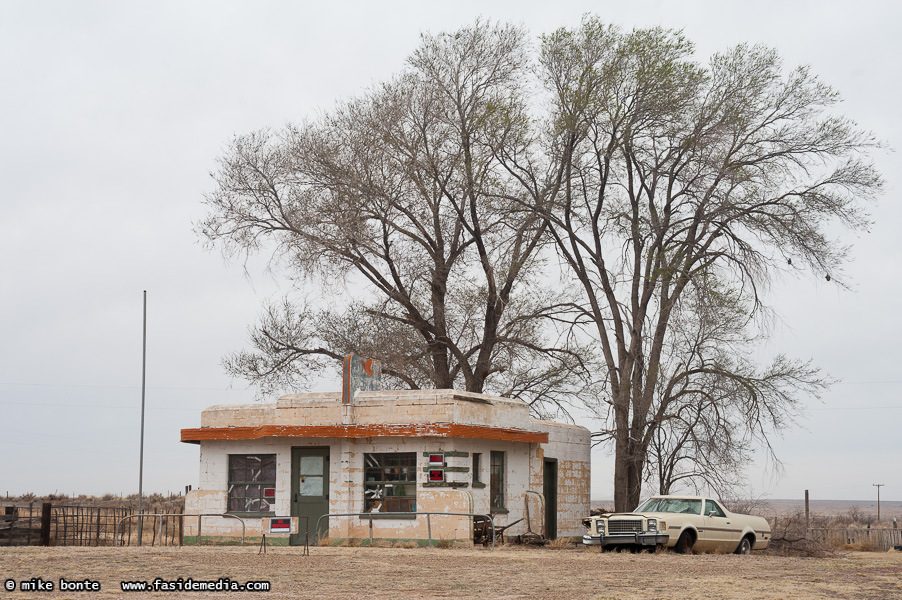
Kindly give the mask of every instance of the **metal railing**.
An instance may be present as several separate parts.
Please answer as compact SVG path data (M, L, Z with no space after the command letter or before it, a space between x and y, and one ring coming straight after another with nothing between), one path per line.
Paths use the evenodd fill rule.
M546 538L547 534L545 516L545 499L543 494L532 490L527 490L524 495L526 518L527 516L527 531L531 532L532 525L529 512L529 494L535 494L538 498L540 502L540 511L542 527L541 535Z
M479 517L484 518L491 524L492 536L492 548L494 551L495 545L495 527L493 519L491 515L475 513L423 512L394 512L396 513L382 512L375 513L369 512L364 513L333 513L320 516L316 523L316 531L319 532L319 527L323 518L336 517L355 517L366 518L369 522L369 536L370 546L373 546L373 519L394 518L410 518L411 514L417 517L420 515L426 515L427 519L427 529L428 541L430 548L432 544L431 514L432 515ZM319 543L319 533L317 533L317 543Z
M152 517L160 519L158 526L160 533L162 530L163 517L171 517L173 516L182 518L195 516L198 518L197 535L196 534L197 545L200 545L202 529L202 517L214 517L231 518L239 520L242 525L241 545L245 544L246 524L242 518L231 514L212 513L198 514L197 515L180 513L145 513L138 514L129 515L119 521L116 526L115 534L116 546L121 545L119 538L120 528L121 524L129 519L135 518L139 518L143 521L143 517ZM139 530L138 536L142 536L143 531Z

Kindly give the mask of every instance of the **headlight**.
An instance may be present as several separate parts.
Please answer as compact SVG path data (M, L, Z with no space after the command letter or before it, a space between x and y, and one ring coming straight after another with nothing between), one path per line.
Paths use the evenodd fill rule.
M599 535L604 535L605 531L605 526L604 522L600 520L596 522L596 533Z
M656 531L657 529L657 520L655 519L648 519L647 522L647 529L650 531Z

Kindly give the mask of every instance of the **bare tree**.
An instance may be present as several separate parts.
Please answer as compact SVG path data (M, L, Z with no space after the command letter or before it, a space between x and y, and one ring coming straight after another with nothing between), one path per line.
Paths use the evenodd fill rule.
M713 57L706 68L692 58L693 46L681 33L658 28L625 32L588 17L577 30L560 30L544 38L540 56L541 72L553 108L545 133L516 148L499 148L502 160L542 217L561 257L580 284L606 366L606 403L615 458L615 509L631 510L638 502L651 444L659 428L676 419L667 408L684 380L688 386L699 382L664 371L681 353L673 324L687 291L704 279L721 282L749 307L749 321L763 310L761 291L778 271L806 271L838 281L846 250L826 234L830 223L861 229L868 224L861 203L877 194L882 182L865 155L876 142L853 123L831 113L839 95L803 67L785 72L775 50L742 45ZM782 426L762 403L761 388L773 381L766 370L757 375L735 357L733 361L717 360L717 389L740 391L771 426ZM817 372L793 362L801 388L817 386ZM684 424L695 423L687 413Z
M225 361L230 371L261 385L267 391L300 384L310 371L321 370L349 351L382 359L385 374L407 387L463 388L475 392L492 391L543 401L584 376L583 355L565 326L546 344L547 324L561 323L560 315L572 309L570 302L547 292L539 252L544 240L544 221L513 196L515 183L497 157L520 143L528 127L523 84L529 74L524 33L515 27L478 24L451 34L424 35L405 72L314 121L276 131L261 131L237 137L219 163L215 190L205 198L210 212L199 228L203 236L232 256L271 248L296 277L323 285L351 282L364 287L362 302L318 311L306 305L285 304L268 310L252 335L255 352L234 354Z
M744 486L743 469L751 460L755 445L766 449L775 467L779 468L779 460L773 452L769 438L770 432L779 432L795 421L803 397L817 397L829 382L809 363L778 356L766 368L760 368L748 357L753 355L762 334L750 331L748 320L750 308L740 294L709 278L698 277L684 293L671 319L668 348L662 353L661 378L650 413L648 456L646 466L646 481L655 485L659 493L668 494L678 487L712 491L721 497L733 497ZM613 430L600 432L599 436L613 436Z
M545 35L534 69L522 30L480 23L451 34L424 37L403 73L312 122L238 137L220 162L215 191L206 198L211 214L199 227L208 241L236 254L272 249L300 280L325 285L350 283L365 288L358 303L321 309L287 303L268 311L253 333L256 351L231 355L228 368L264 386L290 386L351 350L382 358L388 375L401 385L489 391L534 400L537 413L566 397L595 396L608 421L597 437L614 445L615 510L632 510L650 473L667 489L680 481L725 487L731 480L711 470L741 467L749 450L793 422L802 395L816 395L827 382L811 364L780 357L764 368L750 360L750 350L767 332L763 292L778 272L812 273L841 285L847 249L826 233L836 224L857 230L869 225L863 203L877 195L883 182L866 155L877 142L834 111L839 95L803 68L785 71L776 52L759 46L740 46L714 56L706 67L693 60L693 46L681 33L657 28L624 32L587 17L580 28ZM547 286L552 257L550 247L567 271L560 285ZM597 346L603 393L595 394L592 359ZM571 280L578 287L578 302L566 287Z

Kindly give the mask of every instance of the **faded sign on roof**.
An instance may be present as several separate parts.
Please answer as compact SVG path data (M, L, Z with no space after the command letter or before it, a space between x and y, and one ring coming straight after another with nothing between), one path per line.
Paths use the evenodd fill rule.
M358 391L376 391L381 390L381 363L374 359L351 354L345 357L343 369L343 386L342 401L345 405L351 402Z

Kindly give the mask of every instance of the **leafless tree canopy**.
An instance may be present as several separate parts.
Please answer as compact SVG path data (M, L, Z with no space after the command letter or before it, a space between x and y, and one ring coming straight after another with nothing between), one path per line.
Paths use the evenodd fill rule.
M768 450L775 465L780 465L770 447L769 432L786 430L797 414L803 397L817 396L828 383L811 364L778 355L769 366L761 368L750 359L759 339L749 333L748 320L751 310L739 295L709 278L698 277L683 294L671 319L668 346L662 354L661 376L650 411L649 442L645 479L664 495L688 487L700 493L704 487L722 497L733 497L744 487L743 472L757 446ZM615 432L610 427L598 434L611 439Z
M794 421L802 396L815 395L829 382L809 363L780 356L760 367L750 357L763 336L764 292L776 273L806 272L841 285L846 249L827 234L828 227L867 228L866 204L883 184L866 154L876 141L834 110L840 97L805 68L785 70L775 50L740 44L702 64L693 57L693 45L679 32L657 28L625 32L587 17L579 28L554 31L533 51L520 29L479 23L450 34L424 35L404 72L315 120L276 131L261 131L238 137L221 159L201 231L208 241L236 254L272 250L300 281L322 285L350 282L364 289L356 302L318 309L289 302L270 307L252 333L255 350L229 356L226 366L268 390L296 386L307 371L325 368L347 351L376 356L398 385L489 391L533 400L538 413L575 396L592 399L606 422L596 436L614 446L616 510L635 508L645 479L665 491L684 484L728 489L755 446L769 447L769 437Z
M210 215L199 227L205 238L232 253L246 253L272 247L293 273L317 284L354 281L366 288L360 302L321 310L289 303L267 309L260 325L251 333L256 351L235 353L225 361L231 373L249 378L268 392L302 383L305 376L350 351L381 359L385 374L404 387L462 388L474 392L490 391L531 401L539 414L560 407L564 394L582 387L587 374L582 353L561 316L573 309L564 294L549 291L539 251L545 242L544 221L517 196L516 183L497 158L508 147L521 145L530 125L525 109L529 54L522 30L479 23L452 34L425 35L404 72L318 119L278 131L260 131L236 138L220 161L215 190L206 197Z
M503 161L531 195L534 209L543 216L558 252L584 291L587 315L593 320L606 365L609 428L602 434L614 442L616 510L629 510L637 504L651 444L681 444L680 428L710 428L692 443L732 448L748 436L783 426L798 392L816 392L823 382L809 365L778 358L772 367L758 371L727 344L685 345L682 335L717 335L717 325L693 323L692 294L698 300L713 289L736 314L727 316L727 327L742 327L762 309L761 291L778 270L806 270L839 281L846 250L825 233L830 222L860 229L868 224L861 203L877 193L882 183L864 153L875 141L847 119L832 114L839 95L804 68L785 71L775 50L745 44L713 57L705 67L694 60L692 45L681 33L658 28L625 32L588 17L579 29L560 30L543 38L540 74L550 95L551 115L527 151L505 156ZM711 411L733 411L739 420L725 421ZM704 450L700 446L692 451L699 460ZM733 459L744 455L741 444ZM547 165L537 174L535 163Z

